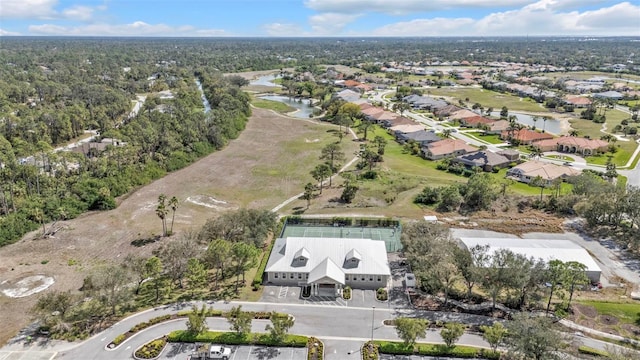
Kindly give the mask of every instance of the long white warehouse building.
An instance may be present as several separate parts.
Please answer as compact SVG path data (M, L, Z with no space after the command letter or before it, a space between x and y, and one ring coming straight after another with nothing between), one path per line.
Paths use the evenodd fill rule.
M515 253L520 254L537 259L541 259L548 262L552 260L559 260L564 262L575 261L584 264L587 268L587 275L592 282L596 283L600 281L601 269L588 252L577 244L569 240L530 239L514 238L481 238L461 237L460 239L468 249L478 245L483 246L488 245L489 249L488 253L491 254L500 249L508 249Z

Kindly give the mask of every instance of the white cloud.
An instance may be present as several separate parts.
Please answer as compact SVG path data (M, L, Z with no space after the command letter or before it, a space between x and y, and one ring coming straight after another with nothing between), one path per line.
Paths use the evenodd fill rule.
M304 36L303 30L299 25L290 23L281 23L277 22L275 23L271 23L263 25L263 28L268 36Z
M437 10L443 10L457 8L482 8L517 7L534 2L531 0L307 0L304 5L319 12L348 13L378 12L396 15Z
M504 36L543 35L640 35L639 21L640 15L640 7L627 2L596 10L580 12L579 11L561 12L554 6L560 1L550 0L542 0L517 10L492 13L478 20L467 18L448 18L418 19L386 25L374 30L373 34L377 36Z
M84 6L73 6L62 11L63 17L71 20L86 21L91 19L95 10L95 8Z
M105 4L94 7L78 5L74 5L57 11L58 0L2 0L0 3L0 18L7 19L41 19L39 20L65 19L79 21L87 21L91 20L95 11L105 11L107 8Z
M80 36L166 36L170 37L183 36L199 36L203 37L212 36L226 36L230 35L223 30L217 29L197 29L192 26L180 26L176 27L164 24L149 24L141 21L137 21L129 24L91 24L80 26L61 26L52 24L32 25L28 28L30 34L37 35L57 35Z
M8 31L1 29L0 30L0 36L16 36L21 35L20 33Z
M357 19L360 15L356 14L352 15L336 13L324 13L320 14L314 15L309 18L309 25L311 26L313 35L319 36L328 35L333 35L341 33L345 26Z
M52 18L56 13L53 8L57 4L58 0L2 0L0 3L0 18L25 19L43 19Z

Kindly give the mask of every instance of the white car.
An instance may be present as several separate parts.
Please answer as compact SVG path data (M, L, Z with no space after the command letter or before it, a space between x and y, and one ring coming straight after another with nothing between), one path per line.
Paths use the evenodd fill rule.
M227 347L219 346L221 345L211 345L209 349L208 358L208 359L217 360L229 360L231 355L231 349Z

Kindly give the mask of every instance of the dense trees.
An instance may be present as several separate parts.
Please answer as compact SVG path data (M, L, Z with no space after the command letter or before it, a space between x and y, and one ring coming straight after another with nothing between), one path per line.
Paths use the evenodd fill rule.
M0 228L0 246L14 241L26 232L53 220L72 218L88 210L106 210L116 207L114 199L134 188L182 167L222 146L242 130L250 113L248 96L240 90L233 78L228 79L208 68L195 70L199 64L185 63L180 68L169 62L159 67L147 67L133 60L136 51L118 48L126 57L100 58L104 52L94 53L83 52L93 60L79 59L74 52L61 51L54 60L39 48L27 50L33 57L26 61L10 51L0 54L10 64L23 64L22 68L7 66L2 60L3 85L27 88L24 93L14 91L8 100L0 104L0 146L3 151L0 160L0 214L3 224ZM83 152L52 152L55 146L81 135L91 129L96 142L104 138L115 139L104 144L85 146ZM173 98L149 97L139 113L130 113L135 92L147 92L151 83L163 85L159 88L171 91ZM157 213L163 223L163 235L172 232L173 219L179 203L173 198L158 206ZM193 82L195 72L213 109L205 115L197 88ZM172 225L166 226L170 209ZM43 235L49 234L44 228Z
M489 254L487 246L477 246L470 249L464 248L450 237L448 228L440 224L422 221L405 224L401 239L406 257L422 288L428 292L442 296L445 306L451 293L462 285L466 286L466 292L457 296L471 298L474 286L479 286L491 300L495 309L498 302L503 300L508 306L518 309L524 309L528 307L550 308L554 295L569 293L569 303L575 289L587 284L586 268L583 264L572 262L565 263L555 260L548 264L541 259L536 259L515 253L507 249L501 249ZM565 310L569 304L562 301L556 309ZM542 300L546 293L547 298L543 306Z

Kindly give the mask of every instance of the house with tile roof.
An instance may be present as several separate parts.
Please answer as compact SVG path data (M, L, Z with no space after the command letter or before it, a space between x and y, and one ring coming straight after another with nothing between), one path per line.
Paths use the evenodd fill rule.
M468 117L460 119L460 124L464 127L477 128L483 125L489 125L495 122L496 121L476 114L475 116Z
M584 156L590 156L601 153L607 152L608 150L609 143L606 141L598 139L589 139L580 137L564 136L562 137L539 141L531 144L542 152L549 151L556 151L570 153L578 153Z
M525 183L529 183L538 177L544 181L546 186L550 186L555 181L559 179L564 180L569 177L579 175L580 171L571 167L559 165L532 160L533 161L527 161L512 168L507 171L507 177Z
M381 287L386 287L391 279L391 273L387 257L385 242L371 239L345 238L286 237L276 239L265 269L266 284L289 286L311 286L312 295L329 296L338 296L346 285L356 289L377 289Z
M431 160L439 160L447 157L463 155L477 150L476 148L459 139L444 139L429 143L422 147L421 151L423 158Z
M553 135L547 133L543 133L528 129L523 129L511 131L507 130L501 133L501 140L509 141L513 139L524 145L530 145L535 142L547 139L553 139Z
M565 104L572 105L577 108L584 108L589 107L592 103L591 99L587 97L583 96L569 96L564 99Z

